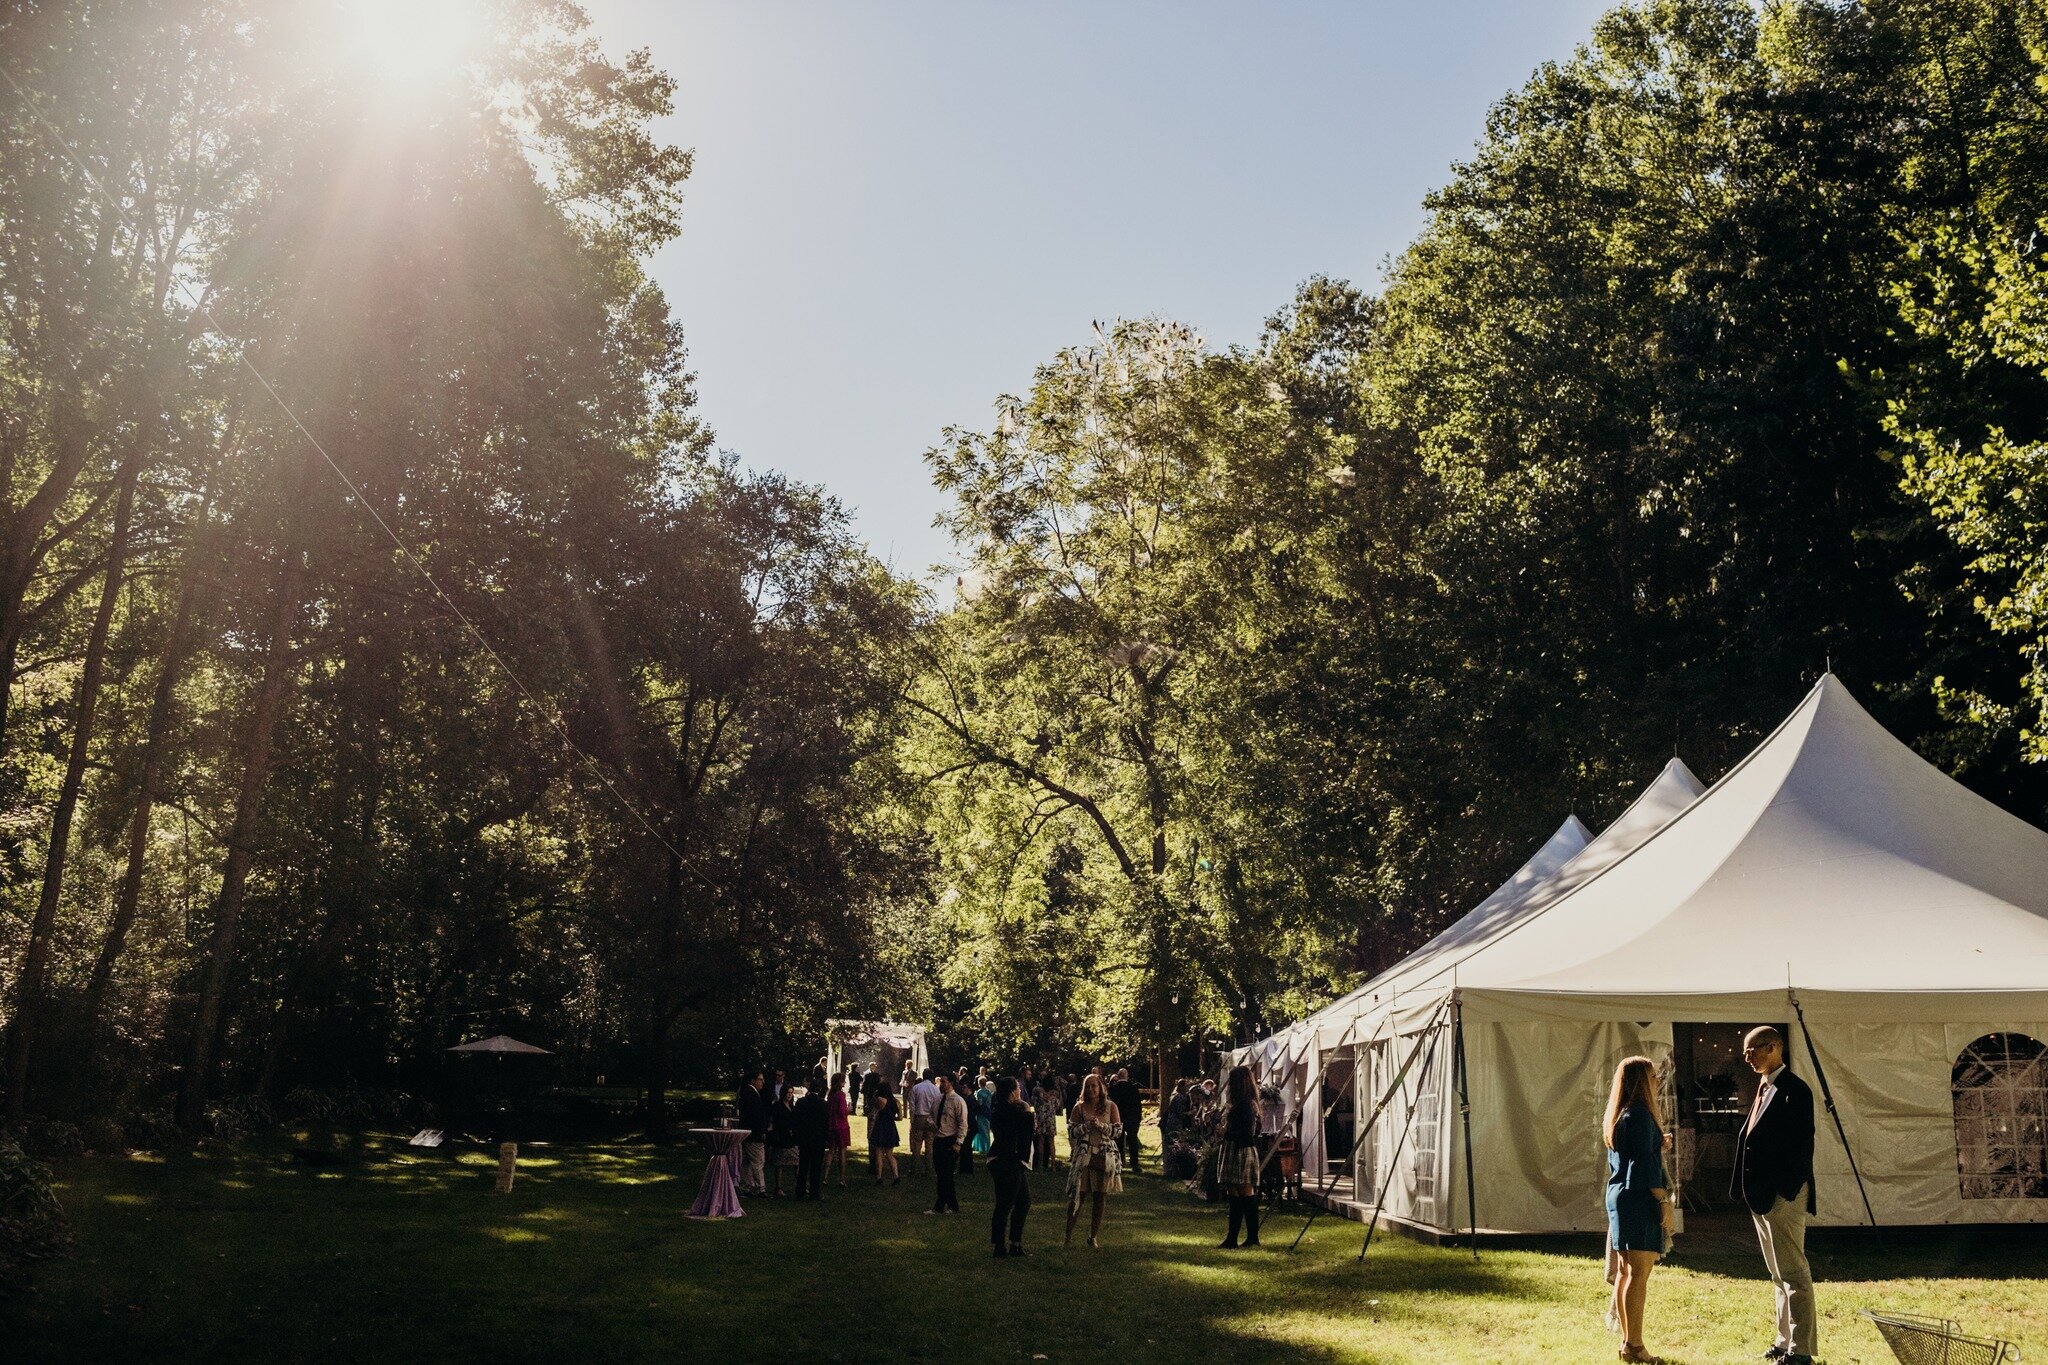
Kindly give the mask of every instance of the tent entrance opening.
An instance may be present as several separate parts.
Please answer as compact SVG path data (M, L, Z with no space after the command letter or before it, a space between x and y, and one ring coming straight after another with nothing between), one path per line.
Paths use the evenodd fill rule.
M1734 1163L1737 1139L1757 1092L1758 1078L1742 1058L1742 1038L1757 1024L1679 1023L1673 1025L1673 1086L1676 1113L1672 1116L1679 1178L1683 1181L1687 1204L1697 1208L1715 1208L1730 1205L1727 1193ZM1773 1023L1783 1037L1792 1036L1783 1023Z
M1323 1053L1322 1061L1322 1091L1328 1108L1323 1121L1323 1147L1326 1178L1348 1178L1353 1173L1352 1152L1355 1136L1356 1108L1355 1090L1356 1064L1354 1049L1348 1046Z

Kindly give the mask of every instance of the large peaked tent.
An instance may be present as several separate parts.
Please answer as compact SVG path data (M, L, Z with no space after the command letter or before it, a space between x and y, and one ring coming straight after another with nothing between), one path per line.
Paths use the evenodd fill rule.
M1920 1224L2048 1221L2048 944L2048 835L1965 790L1886 733L1829 674L1758 748L1709 790L1627 845L1541 881L1475 945L1357 993L1348 1028L1373 1056L1359 1066L1361 1113L1380 1097L1416 1041L1437 1064L1422 1087L1412 1071L1361 1158L1360 1194L1383 1194L1392 1216L1437 1231L1591 1231L1604 1224L1598 1115L1614 1062L1634 1052L1669 1058L1677 1029L1766 1022L1786 1025L1793 1068L1828 1085L1839 1121L1818 1115L1818 1223ZM1456 1098L1461 1080L1469 1100L1470 1162ZM1378 1156L1411 1124L1398 1165Z

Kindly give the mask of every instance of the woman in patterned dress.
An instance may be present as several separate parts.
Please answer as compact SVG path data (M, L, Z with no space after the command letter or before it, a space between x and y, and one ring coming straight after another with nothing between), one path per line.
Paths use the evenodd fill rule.
M1058 1079L1048 1072L1042 1078L1032 1097L1036 1148L1036 1168L1042 1170L1053 1169L1056 1128L1061 1106L1060 1089Z
M1093 1202L1088 1245L1097 1247L1107 1194L1122 1193L1120 1144L1122 1126L1117 1108L1109 1099L1100 1075L1091 1074L1083 1079L1080 1098L1069 1116L1070 1164L1066 1189L1068 1206L1065 1244L1069 1247L1084 1197Z
M1228 1234L1220 1248L1259 1247L1259 1209L1262 1162L1259 1144L1260 1102L1249 1065L1238 1065L1228 1077L1222 1139L1216 1182L1230 1204ZM1241 1228L1246 1235L1241 1244L1239 1239Z

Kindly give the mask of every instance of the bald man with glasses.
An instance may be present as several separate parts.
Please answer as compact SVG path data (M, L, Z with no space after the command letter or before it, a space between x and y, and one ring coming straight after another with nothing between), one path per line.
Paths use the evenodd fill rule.
M1811 1273L1803 1245L1807 1219L1816 1210L1813 1177L1815 1123L1812 1090L1786 1068L1783 1037L1776 1028L1765 1026L1751 1030L1744 1040L1744 1060L1760 1078L1757 1096L1740 1133L1730 1193L1750 1210L1777 1300L1777 1337L1765 1358L1794 1365L1810 1365L1817 1343L1817 1312Z

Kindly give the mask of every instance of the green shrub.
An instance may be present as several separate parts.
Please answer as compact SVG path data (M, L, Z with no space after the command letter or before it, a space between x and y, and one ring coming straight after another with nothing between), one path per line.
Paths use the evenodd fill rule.
M87 1151L85 1141L77 1125L59 1119L33 1119L24 1124L18 1134L18 1144L27 1156L45 1160L81 1156Z
M127 1149L127 1135L121 1123L111 1118L101 1116L88 1119L80 1125L80 1131L86 1147L91 1152L104 1155L118 1155Z
M188 1140L168 1111L159 1109L132 1116L126 1123L130 1144L137 1149L160 1152L174 1151L187 1145Z
M11 1290L25 1281L30 1263L61 1251L71 1241L68 1224L53 1187L50 1170L32 1158L14 1141L0 1138L0 1292Z

